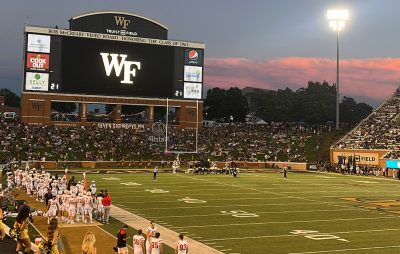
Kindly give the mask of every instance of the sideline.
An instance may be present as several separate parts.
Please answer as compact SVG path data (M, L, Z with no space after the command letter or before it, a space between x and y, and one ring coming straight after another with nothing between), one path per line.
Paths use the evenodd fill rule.
M134 214L128 211L113 205L111 205L111 217L112 217L133 228L138 229L142 229L144 233L149 224L150 221ZM223 253L206 245L195 240L189 237L184 238L189 241L190 247L190 252L193 253L221 254ZM161 238L163 239L165 244L175 249L175 243L178 239L178 233L160 225L156 222L157 226L161 234Z

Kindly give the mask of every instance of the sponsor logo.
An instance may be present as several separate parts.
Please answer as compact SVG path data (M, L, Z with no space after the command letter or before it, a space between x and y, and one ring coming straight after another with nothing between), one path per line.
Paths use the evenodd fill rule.
M198 52L196 50L193 50L189 51L189 59L192 60L197 60L198 58Z
M30 34L28 34L28 40L27 47L27 51L31 52L44 53L50 53L50 36L46 35Z
M203 63L203 53L201 50L195 49L185 49L185 64L190 65L202 65Z
M131 80L131 77L135 77L136 75L136 69L140 70L141 68L141 64L140 62L132 61L128 61L125 59L129 56L123 54L107 53L100 53L102 59L106 74L108 77L110 76L112 71L114 70L116 76L119 78L123 69L124 75L124 79L119 83L128 84L133 84L133 80ZM110 62L110 58L111 56L111 60Z
M48 82L49 78L49 74L45 73L38 73L32 72L28 72L26 73L25 90L30 91L48 91L48 86L49 88Z
M184 81L197 82L202 82L202 67L193 66L189 66L185 65L184 68Z
M158 122L153 123L153 124L151 128L154 135L152 135L148 137L148 141L155 143L160 143L165 142L166 125L164 123Z
M30 70L39 70L44 71L49 69L49 55L47 54L41 54L31 53L27 53L27 68Z
M116 25L122 27L123 29L127 29L131 21L122 16L114 16L115 21Z
M186 83L185 81L184 86L184 98L187 99L201 99L202 97L202 84L200 83Z

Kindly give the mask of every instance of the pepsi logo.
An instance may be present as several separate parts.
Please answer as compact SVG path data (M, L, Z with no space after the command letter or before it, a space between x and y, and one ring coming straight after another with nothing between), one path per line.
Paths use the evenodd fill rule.
M197 60L198 58L198 52L195 50L191 50L189 53L189 59L192 60Z

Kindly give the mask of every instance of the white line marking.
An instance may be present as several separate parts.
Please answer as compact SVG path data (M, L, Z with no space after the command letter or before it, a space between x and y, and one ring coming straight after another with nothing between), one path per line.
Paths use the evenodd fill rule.
M301 235L288 234L284 235L273 235L255 236L239 237L225 238L213 239L209 239L209 241L220 241L233 240L248 239L252 239L271 238L290 237L303 236ZM333 232L329 232L325 234L343 234L362 233L378 232L393 231L400 231L400 228L396 228L398 229L386 229L366 230L349 231Z
M288 253L291 254L307 254L322 253L339 252L356 251L368 250L379 249L399 248L400 248L400 244L399 246L384 246L368 247L362 248L344 249L330 250L316 251L308 252L304 252Z
M176 227L179 228L198 228L213 227L234 226L242 226L257 225L278 224L283 224L300 223L304 223L325 222L342 221L363 220L371 220L384 219L388 219L399 218L400 216L388 216L386 217L374 217L354 218L344 218L328 220L324 220L320 219L321 220L300 221L283 221L267 222L247 223L241 223L225 224L221 224L201 225L197 225L181 227Z

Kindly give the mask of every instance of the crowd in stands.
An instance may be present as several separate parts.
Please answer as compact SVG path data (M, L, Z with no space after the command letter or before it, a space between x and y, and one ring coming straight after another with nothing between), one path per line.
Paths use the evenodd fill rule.
M165 153L165 134L155 133L153 128L144 128L139 131L131 129L109 129L92 126L69 128L27 125L17 122L0 122L0 136L4 138L0 139L0 155L4 158L17 158L25 160L94 161L124 161L145 159L172 160L174 156ZM263 125L235 124L222 124L215 127L198 129L198 155L190 155L190 159L206 159L252 161L282 161L305 162L307 158L305 148L312 137L319 139L318 135L329 130L329 126L310 126L300 123L272 123ZM196 129L168 129L168 151L196 151Z
M400 86L393 95L387 99L352 131L334 145L335 148L358 149L377 149L400 150Z
M398 151L392 151L387 154L386 154L384 158L387 159L395 159L399 160L400 158L400 150L396 150Z

